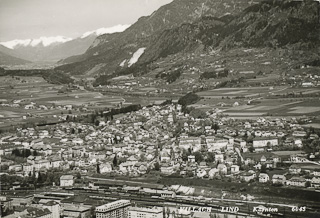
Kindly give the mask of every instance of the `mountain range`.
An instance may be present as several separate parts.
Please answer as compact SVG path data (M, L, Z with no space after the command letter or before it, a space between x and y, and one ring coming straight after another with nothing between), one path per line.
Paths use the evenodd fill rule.
M0 43L0 51L4 56L8 55L7 60L9 57L13 57L25 60L25 63L30 62L45 62L54 63L60 60L71 56L78 55L83 53L89 48L96 38L98 36L105 34L122 31L126 29L130 25L119 25L109 28L101 28L97 30L84 33L82 36L74 39L61 36L51 37L41 37L37 39L14 40ZM12 58L11 64L21 64L21 62L15 62ZM3 62L1 58L0 64L5 64L9 62Z
M207 0L175 0L169 4L164 6L147 17L143 17L123 32L99 36L84 54L68 58L62 61L63 65L55 69L61 72L76 75L114 76L132 73L138 75L140 70L144 72L148 65L162 58L179 53L192 53L199 50L203 52L214 49L226 50L237 47L250 48L281 48L310 50L319 48L319 38L318 3L310 1L292 1L288 0L280 1ZM99 76L97 80L102 80Z
M152 39L166 30L178 27L185 23L191 23L206 15L223 16L227 14L236 14L240 12L251 4L247 1L233 0L173 0L175 1L161 7L151 15L146 17L142 17L135 23L123 32L122 33L110 34L99 36L84 54L76 57L68 58L62 62L68 64L58 68L60 70L67 73L78 74L83 74L94 71L95 74L104 74L105 72L112 73L120 64L124 62L124 66L128 66L128 62L131 58L133 54L142 48L148 48L153 43Z
M56 67L54 71L76 77L95 77L99 84L105 84L104 78L110 78L122 75L131 74L138 76L147 73L154 62L158 62L165 58L176 55L186 57L190 54L200 54L215 50L226 51L237 48L253 48L262 49L267 48L272 49L303 50L318 53L320 46L318 3L310 0L301 1L285 0L280 1L272 0L174 0L170 3L163 6L149 16L142 17L135 23L123 31L106 34L99 34L99 31L86 33L81 37L61 43L46 46L46 51L40 57L36 51L30 58L29 46L18 46L19 54L7 52L9 55L28 60L46 60L59 61L60 66ZM40 43L32 48L41 51L45 44Z

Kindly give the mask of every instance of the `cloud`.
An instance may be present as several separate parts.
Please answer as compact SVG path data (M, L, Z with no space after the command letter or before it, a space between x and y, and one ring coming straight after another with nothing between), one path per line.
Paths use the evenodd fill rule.
M89 31L85 33L80 37L83 38L84 38L92 34L94 34L98 36L105 34L108 34L118 32L122 32L127 29L127 28L131 26L129 25L125 25L127 24L123 25L119 24L120 25L112 26L114 27L102 28L98 29L94 31Z

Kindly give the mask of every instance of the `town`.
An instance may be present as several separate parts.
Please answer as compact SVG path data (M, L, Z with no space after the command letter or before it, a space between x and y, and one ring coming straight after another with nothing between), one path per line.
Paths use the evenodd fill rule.
M195 109L188 113L183 105L169 101L160 105L152 105L130 112L113 116L103 115L97 117L93 124L65 118L65 122L50 126L19 128L13 133L3 133L0 140L1 170L1 192L6 193L2 198L2 212L9 215L21 207L21 213L31 213L40 205L54 213L55 202L60 202L59 216L67 216L72 211L83 217L99 216L99 210L105 206L99 206L99 202L92 202L84 207L83 202L78 205L76 201L67 199L76 197L79 191L87 197L109 200L126 199L126 205L130 205L130 201L138 200L136 204L145 206L140 195L147 196L155 202L168 199L175 199L181 202L213 202L212 198L252 201L267 199L262 192L266 189L280 189L282 194L289 190L308 194L309 198L304 201L317 202L320 183L319 140L319 130L301 127L306 118L259 118L255 120L238 120L231 118L218 109L213 109L206 112ZM149 213L167 214L156 203ZM262 189L259 191L249 189L254 184ZM238 192L233 192L237 183L241 186ZM279 196L274 195L275 201L279 203ZM102 197L100 191L110 197ZM45 194L49 189L52 196ZM132 211L140 210L133 206ZM19 196L23 191L28 194ZM68 202L67 207L62 201ZM292 201L286 199L283 203ZM25 190L34 190L31 193ZM296 204L304 199L297 200Z

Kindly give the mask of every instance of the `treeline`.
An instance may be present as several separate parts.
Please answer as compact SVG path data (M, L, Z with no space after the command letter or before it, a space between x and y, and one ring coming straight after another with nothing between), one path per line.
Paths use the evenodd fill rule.
M185 107L189 105L193 104L197 102L202 98L197 95L197 94L190 92L183 96L178 100L178 104L183 105L181 106Z
M86 116L77 116L67 115L66 121L77 122L83 122L92 123L96 125L97 126L99 125L101 118L103 118L108 121L109 120L113 120L113 118L114 116L119 114L132 112L140 110L142 108L140 104L134 104L136 105L131 105L124 107L114 109L116 108L111 109L107 114L104 110L98 111L93 112L95 113L84 115Z
M48 83L55 84L67 84L72 83L75 81L68 76L68 75L52 69L41 69L21 70L1 70L0 68L0 76L36 76L41 77L47 81Z
M15 149L12 151L12 155L16 156L17 157L27 158L28 157L31 155L36 156L38 155L38 152L36 151L32 151L29 149Z
M213 78L217 79L227 77L229 74L229 70L227 69L222 70L224 71L210 71L204 72L202 75L201 73L200 80Z
M157 78L165 79L167 81L165 82L171 83L175 82L181 75L182 73L182 69L177 69L179 70L171 71L173 72L161 73L157 74L156 77Z
M129 67L122 68L122 67L117 68L115 72L113 74L107 75L102 75L98 76L94 82L93 81L93 86L105 85L109 85L111 79L120 76L133 74L131 75L136 76L140 76L145 74L152 70L151 67L151 66L148 61L148 63L139 64L137 63Z

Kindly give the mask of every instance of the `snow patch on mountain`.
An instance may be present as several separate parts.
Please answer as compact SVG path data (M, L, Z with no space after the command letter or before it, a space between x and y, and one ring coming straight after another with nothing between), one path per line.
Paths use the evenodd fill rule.
M125 58L125 60L121 62L119 66L122 67L124 67L127 60Z
M67 38L63 36L56 36L54 37L41 37L37 39L27 39L23 40L19 39L14 40L5 42L1 42L0 44L8 48L13 49L16 47L21 46L25 47L30 46L34 47L40 45L44 46L45 47L52 45L50 44L59 43L64 43L68 41L72 40L72 38Z
M146 48L139 48L133 55L130 60L128 64L129 67L138 61L140 57L144 52Z
M98 29L93 31L89 31L85 33L81 36L81 38L85 38L89 36L90 35L95 34L93 35L99 36L105 34L109 34L117 32L122 32L127 29L127 28L131 26L126 24L124 25L120 25L122 24L114 26L113 27L103 28Z

